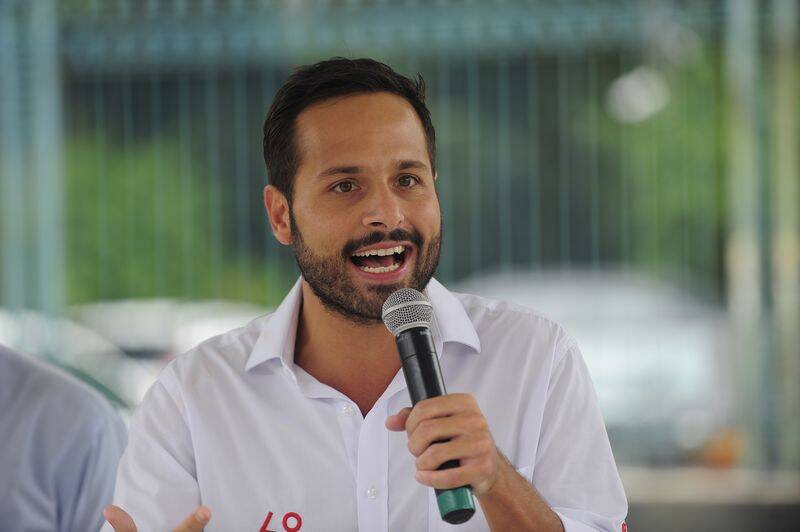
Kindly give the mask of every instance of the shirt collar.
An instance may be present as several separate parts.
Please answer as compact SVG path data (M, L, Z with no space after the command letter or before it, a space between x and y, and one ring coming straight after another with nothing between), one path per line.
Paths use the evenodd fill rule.
M245 366L246 371L271 359L280 358L285 368L291 368L293 362L297 328L302 299L302 278L299 278L295 284L275 311L267 317L256 342Z
M302 299L302 278L299 278L277 309L266 319L245 366L246 371L269 360L279 358L285 368L292 368L297 328ZM481 349L479 338L471 321L459 299L433 277L426 287L425 292L434 309L433 335L438 337L439 357L444 343L453 342L460 343L479 353Z
M434 334L438 333L441 343L456 342L472 348L474 352L479 353L481 349L480 341L474 326L459 299L434 278L432 278L425 289L425 293L431 302L434 312ZM441 356L441 349L439 355Z

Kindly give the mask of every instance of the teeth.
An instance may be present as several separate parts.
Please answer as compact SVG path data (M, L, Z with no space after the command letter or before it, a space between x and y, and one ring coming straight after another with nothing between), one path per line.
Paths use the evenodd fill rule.
M366 272L373 273L384 273L391 272L396 270L400 267L400 263L395 263L391 265L384 267L373 267L359 266L359 268Z
M397 246L393 248L368 250L360 253L355 253L354 256L364 257L377 255L378 256L385 256L393 254L398 254L403 252L404 248L403 246Z

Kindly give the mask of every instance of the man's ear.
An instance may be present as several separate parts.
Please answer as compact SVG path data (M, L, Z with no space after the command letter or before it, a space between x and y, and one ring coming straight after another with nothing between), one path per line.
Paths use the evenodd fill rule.
M291 223L288 202L284 194L279 191L276 187L269 185L264 188L263 195L264 203L268 216L273 234L280 243L286 245L290 245L292 241Z

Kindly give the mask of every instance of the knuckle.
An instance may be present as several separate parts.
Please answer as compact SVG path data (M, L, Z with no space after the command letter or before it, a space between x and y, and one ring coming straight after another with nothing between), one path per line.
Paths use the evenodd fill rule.
M443 444L434 444L428 448L427 455L428 453L428 463L432 466L437 466L444 462L446 451L447 450L443 448Z
M431 434L433 424L431 420L422 420L418 425L415 431L415 435L422 441L428 441Z
M438 446L430 446L426 452L426 458L425 463L430 467L435 467L439 462L439 451L436 447Z
M408 447L409 452L413 455L418 457L421 453L419 449L419 445L413 439L409 439L407 447Z
M467 405L474 407L477 406L477 402L475 398L472 394L464 393L457 394L461 400Z
M488 429L488 424L486 420L482 415L478 414L474 414L469 416L470 424L478 430L484 430Z
M439 449L437 450L436 457L440 464L452 458L452 452L450 451L450 447L445 444L438 445Z
M482 453L490 453L493 449L493 445L490 439L488 438L481 438L479 441L479 447Z

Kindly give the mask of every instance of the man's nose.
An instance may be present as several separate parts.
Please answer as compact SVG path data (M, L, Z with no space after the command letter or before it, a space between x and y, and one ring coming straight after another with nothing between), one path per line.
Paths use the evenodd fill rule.
M399 227L404 221L404 214L402 209L401 200L393 192L389 187L378 187L368 196L367 207L363 219L364 225L370 228L383 228L389 230Z

